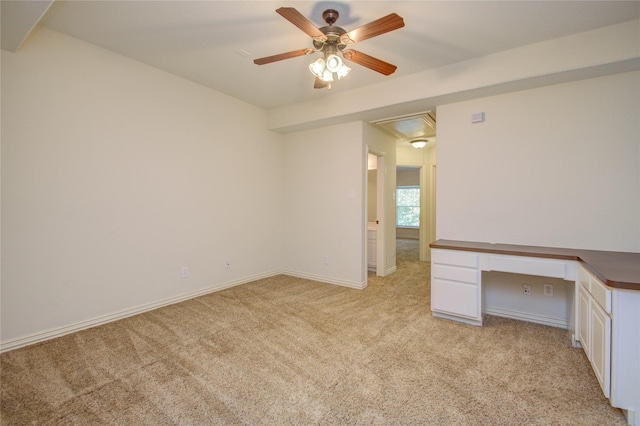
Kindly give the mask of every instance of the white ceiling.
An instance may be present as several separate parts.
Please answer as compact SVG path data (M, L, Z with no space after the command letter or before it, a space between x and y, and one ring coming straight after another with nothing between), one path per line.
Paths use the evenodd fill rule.
M319 1L58 1L53 3L40 21L41 25L89 42L267 109L302 102L500 51L554 38L640 18L640 2L636 1L508 1L353 1L347 2ZM388 78L353 63L351 75L333 84L332 91L313 89L313 77L306 68L318 54L260 66L253 64L253 59L304 48L311 46L311 38L275 12L281 6L294 7L318 26L323 26L321 15L326 8L338 9L340 17L336 25L349 31L392 12L398 13L405 21L404 28L353 45L354 49L397 65L397 71ZM11 19L3 2L2 38L9 37Z

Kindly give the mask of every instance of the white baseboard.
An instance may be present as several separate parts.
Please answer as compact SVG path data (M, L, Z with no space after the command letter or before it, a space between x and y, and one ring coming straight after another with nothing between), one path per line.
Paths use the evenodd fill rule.
M636 413L635 410L631 409L627 410L626 409L622 409L623 414L629 426L640 426L640 419L637 419Z
M568 329L568 321L565 319L553 318L534 314L515 311L505 310L505 309L486 307L484 313L491 315L508 318L541 324L564 329Z
M66 326L53 329L0 343L0 353L59 337L79 331L108 323L173 304L204 295L247 283L281 274L284 273L279 270L275 270L212 286L195 291L164 299L159 301L134 307L110 314L98 317Z
M287 275L299 278L307 279L324 283L332 284L355 289L361 290L367 287L366 282L362 283L338 279L333 278L325 276L290 270L284 270L280 273Z
M394 267L388 268L389 269L385 270L385 275L383 276L387 276L397 271L397 266L392 266Z
M482 327L482 320L477 320L460 317L456 315L452 315L445 313L436 311L432 311L433 317L445 319L463 323L465 324Z
M397 266L394 266L384 271L384 273L383 277L387 276L397 271ZM367 270L370 272L376 273L377 271L377 269L375 265L373 266L368 266Z

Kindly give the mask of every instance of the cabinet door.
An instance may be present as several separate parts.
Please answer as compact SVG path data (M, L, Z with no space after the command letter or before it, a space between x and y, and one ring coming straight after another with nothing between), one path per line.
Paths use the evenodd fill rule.
M607 399L610 395L610 375L611 333L611 320L602 307L592 300L591 306L590 327L591 363L604 394Z
M375 268L376 266L377 257L376 244L376 239L374 238L369 238L368 241L368 267L372 267Z
M431 306L432 310L460 316L468 317L477 320L481 320L481 315L479 305L478 285L442 280L436 278L432 278L432 289Z
M590 323L591 297L586 288L580 285L578 293L578 299L579 303L578 308L578 312L579 324L577 325L578 331L578 338L589 360L591 360L590 327Z

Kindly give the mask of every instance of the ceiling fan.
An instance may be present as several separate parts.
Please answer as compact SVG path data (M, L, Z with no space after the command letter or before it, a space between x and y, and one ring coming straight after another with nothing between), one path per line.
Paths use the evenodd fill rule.
M318 89L326 87L330 88L335 76L340 80L349 73L350 69L343 61L339 54L345 59L385 75L390 75L398 68L394 65L352 49L346 49L349 45L404 27L404 22L401 17L393 13L364 25L354 30L347 32L343 29L334 25L340 15L336 10L330 9L325 10L322 15L327 26L318 28L310 21L294 8L288 7L281 7L275 11L303 31L313 39L313 47L302 49L261 58L253 60L255 64L261 65L318 52L323 53L323 57L309 65L310 72L316 77L314 87Z

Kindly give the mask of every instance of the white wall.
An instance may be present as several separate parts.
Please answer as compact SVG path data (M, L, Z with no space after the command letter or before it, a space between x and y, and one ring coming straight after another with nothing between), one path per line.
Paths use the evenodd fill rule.
M365 245L367 214L365 195L368 185L367 156L367 145L385 153L385 164L395 170L395 142L387 135L365 123L355 122L318 129L285 134L284 163L284 191L283 214L284 226L283 259L285 272L292 275L355 288L364 288L366 284L367 264L365 256ZM384 259L383 269L389 273L395 271L395 208L392 202L386 202L387 225L382 225L388 243ZM395 187L395 172L387 173L385 197L389 198ZM328 264L324 263L324 256L328 256Z
M201 291L207 291L268 275L281 269L282 223L282 136L265 130L265 111L89 44L39 27L16 54L2 51L2 348L26 338L79 327ZM190 266L190 278L181 279L181 266ZM225 259L230 259L233 267L225 269Z
M636 252L640 251L640 128L637 121L640 116L640 72L630 72L440 106L438 110L437 239L447 239ZM487 118L484 123L471 124L471 113L484 112Z
M365 220L363 216L364 202L363 170L366 170L366 163L362 154L362 125L359 121L346 124L285 135L284 160L284 196L283 207L284 233L283 250L284 268L289 274L357 288L365 286L362 267L365 261L363 248ZM324 256L328 256L328 264L324 264Z
M397 186L420 186L420 172L419 168L415 168L408 170L397 170Z

